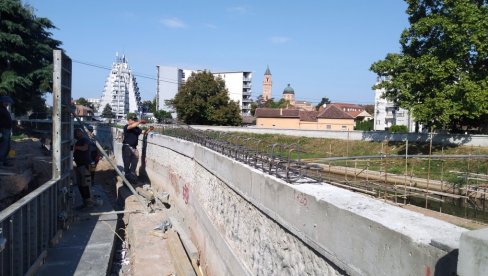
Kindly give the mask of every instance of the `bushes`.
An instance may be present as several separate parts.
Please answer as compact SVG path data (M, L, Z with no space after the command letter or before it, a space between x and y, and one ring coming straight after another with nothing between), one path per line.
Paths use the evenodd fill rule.
M392 126L387 130L391 133L408 133L408 129L407 126L403 125L394 125Z

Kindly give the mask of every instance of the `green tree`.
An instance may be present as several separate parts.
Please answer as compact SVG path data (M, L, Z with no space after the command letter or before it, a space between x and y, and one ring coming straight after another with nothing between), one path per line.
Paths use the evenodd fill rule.
M80 97L80 98L76 100L76 104L81 105L88 107L90 107L91 103L87 101L84 97Z
M136 113L132 112L128 112L125 116L126 119L130 117L135 117L133 116L138 117ZM141 119L140 117L139 119Z
M252 102L251 105L251 115L254 116L256 108L286 108L290 106L290 102L287 100L283 99L283 98L278 101L274 101L274 98L271 98L265 101L262 97L263 96L258 96L256 102Z
M363 121L356 121L356 123L354 129L355 130L368 131L372 131L374 127L374 120L365 120Z
M76 100L76 104L79 105L85 106L91 108L95 113L95 108L93 103L87 102L89 101L84 98L85 97L80 97L80 98Z
M156 109L155 108L155 98L153 101L147 100L142 102L142 111L146 113L148 112L153 113L155 113Z
M239 104L229 99L228 92L225 86L225 82L220 78L216 78L208 71L204 71L190 76L188 80L181 88L170 103L178 115L178 119L188 124L219 125L240 125L242 121L240 114Z
M37 112L34 108L40 101L44 101L42 96L48 91L52 91L52 50L60 46L61 42L52 38L50 30L55 28L51 21L46 18L36 17L30 7L22 4L21 0L2 0L0 3L0 95L9 95L14 99L13 110L15 114L22 115L30 110Z
M456 129L460 126L486 126L488 121L488 0L432 0L428 1L406 0L408 4L407 13L409 17L410 27L402 32L400 42L403 51L399 54L393 53L388 54L384 60L377 61L369 68L384 80L376 84L373 89L385 89L385 97L412 113L416 121L428 127Z
M101 117L104 118L115 118L115 115L113 111L112 110L111 106L108 104L106 104L102 112Z
M408 127L404 125L393 125L387 130L391 133L408 133Z
M368 105L363 105L364 108L366 112L370 114L370 115L374 115L375 110L375 106L372 104L366 104Z
M330 104L331 102L328 97L323 97L320 102L316 105L315 109L318 110L319 110L319 108L325 104Z
M171 113L164 110L159 110L154 113L154 117L155 117L158 123L162 123L166 121L166 119L172 119L172 117Z

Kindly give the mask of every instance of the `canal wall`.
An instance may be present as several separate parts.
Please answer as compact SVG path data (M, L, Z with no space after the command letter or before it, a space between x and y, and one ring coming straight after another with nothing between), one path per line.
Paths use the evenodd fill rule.
M141 156L146 159L138 173L147 173L153 189L170 192L171 204L177 211L201 256L201 264L210 275L450 275L457 272L460 236L468 230L447 223L324 183L290 184L195 143L151 133L145 142L140 141ZM115 139L119 130L99 131L98 136L108 135L114 139L113 147L117 162L121 165L121 143Z

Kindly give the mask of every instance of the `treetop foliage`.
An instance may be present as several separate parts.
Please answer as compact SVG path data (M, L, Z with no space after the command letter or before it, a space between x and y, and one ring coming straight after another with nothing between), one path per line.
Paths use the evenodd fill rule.
M173 100L169 103L175 110L179 119L188 124L219 125L240 125L242 120L240 114L239 104L231 100L228 95L228 91L225 86L225 82L220 77L216 78L208 71L204 71L199 73L193 73L175 96Z
M111 106L107 103L104 108L102 112L101 117L106 118L115 118L115 114L112 110Z
M0 95L10 95L14 100L13 110L16 114L21 115L32 109L39 100L43 100L42 96L47 91L52 91L52 50L60 46L61 42L52 38L49 30L55 28L51 21L46 18L36 17L30 7L22 4L21 0L1 0L0 6Z
M376 84L373 89L385 89L385 97L412 113L416 121L428 127L450 129L455 131L461 126L486 127L488 122L488 0L405 0L408 4L407 13L409 17L410 27L402 32L400 40L402 52L388 54L385 59L375 62L370 69L384 80Z

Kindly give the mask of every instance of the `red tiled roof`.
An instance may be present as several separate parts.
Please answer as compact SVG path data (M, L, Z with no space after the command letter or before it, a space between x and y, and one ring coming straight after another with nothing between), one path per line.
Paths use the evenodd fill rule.
M299 118L299 110L295 109L285 109L265 108L257 108L255 112L255 117L258 118Z
M360 110L358 111L350 111L345 113L347 113L353 117L356 118L359 114L363 112L364 111Z
M359 114L365 110L364 107L361 106L356 104L348 103L332 103L327 106L331 106L333 105L339 108L343 111L350 115L354 118L356 118ZM351 110L351 109L355 109L356 110Z
M343 108L343 107L356 108L364 110L364 107L360 106L356 104L350 103L332 103L329 105L335 105L339 107Z
M87 116L91 113L93 113L93 110L91 108L81 105L75 105L76 107L76 114L79 116Z
M300 117L300 121L307 121L316 122L317 120L317 116L319 112L315 111L300 111L299 113Z
M316 117L320 118L333 119L354 119L354 117L347 113L343 111L338 107L334 105L329 105Z

